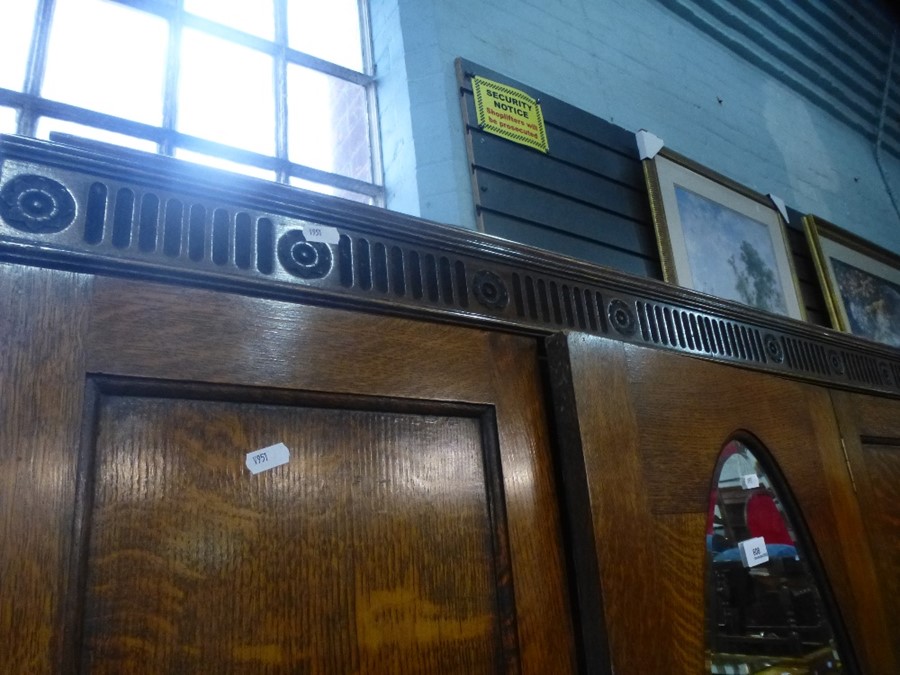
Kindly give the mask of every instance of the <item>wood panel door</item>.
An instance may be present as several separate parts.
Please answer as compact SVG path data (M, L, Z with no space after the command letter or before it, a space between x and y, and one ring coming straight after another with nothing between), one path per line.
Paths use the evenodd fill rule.
M834 598L863 673L898 673L880 607L880 600L862 538L863 520L853 495L828 391L781 378L579 334L552 337L548 347L566 496L573 525L572 545L579 583L578 608L589 658L601 673L605 656L599 647L590 652L590 636L606 631L611 662L616 675L670 672L694 675L705 671L705 570L707 521L711 483L720 451L736 435L752 437L769 452L799 508ZM846 653L845 663L855 661L852 654Z
M0 318L9 349L0 361L2 396L0 471L0 671L7 673L565 673L575 670L575 655L559 523L534 342L525 338L171 286L7 266L0 268ZM259 450L275 456L283 444L290 461L255 474L248 469Z
M890 642L900 651L900 401L834 391L833 397L862 515L869 548L874 559L890 631Z

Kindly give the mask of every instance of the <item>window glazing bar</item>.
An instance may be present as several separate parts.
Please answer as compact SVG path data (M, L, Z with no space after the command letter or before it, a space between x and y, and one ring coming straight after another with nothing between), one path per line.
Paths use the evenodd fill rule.
M36 11L35 24L31 42L23 91L31 97L39 97L43 82L49 37L55 6L55 0L39 0ZM19 109L17 124L17 134L31 136L35 131L38 117L28 104L31 99L27 99Z

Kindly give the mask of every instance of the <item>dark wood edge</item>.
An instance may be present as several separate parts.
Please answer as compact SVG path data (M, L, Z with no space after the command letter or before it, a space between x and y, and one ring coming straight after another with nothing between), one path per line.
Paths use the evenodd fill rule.
M76 484L72 522L72 545L68 552L69 564L68 576L61 582L65 587L59 596L65 599L61 606L62 619L61 630L57 632L62 636L57 658L58 673L76 675L82 672L81 654L84 629L84 608L87 578L87 560L91 534L96 447L99 418L99 402L102 395L101 388L93 378L87 377L84 387L81 435L77 452Z
M549 383L551 392L556 451L555 458L561 485L563 524L568 562L574 573L574 601L577 620L576 633L577 646L583 672L598 675L612 675L612 663L604 612L604 603L598 561L588 479L584 458L569 350L569 335L559 333L545 339Z
M521 672L520 651L513 571L502 467L502 461L495 412L492 408L484 412L480 419L487 498L493 555L495 582L497 590L497 607L500 629L496 668L498 673L517 675Z

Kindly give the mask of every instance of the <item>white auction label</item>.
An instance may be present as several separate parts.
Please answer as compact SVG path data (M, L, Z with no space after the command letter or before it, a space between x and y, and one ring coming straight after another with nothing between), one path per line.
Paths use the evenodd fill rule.
M287 463L290 459L290 453L288 448L282 443L277 444L255 451L247 453L245 463L252 474L257 474L263 471L268 470Z
M759 487L760 483L759 479L757 474L748 474L741 476L741 484L744 489L754 489Z
M738 546L742 562L745 567L753 567L769 561L769 557L765 542L763 537L756 537L740 542Z
M338 244L340 240L340 236L337 228L328 226L316 225L304 225L303 231L306 241L311 242L320 242L328 244Z

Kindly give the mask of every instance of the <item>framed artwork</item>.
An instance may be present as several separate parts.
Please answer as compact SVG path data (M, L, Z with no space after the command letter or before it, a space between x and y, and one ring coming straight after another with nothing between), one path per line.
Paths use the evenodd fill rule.
M837 329L895 347L900 347L900 256L878 247L812 215L808 215L803 218L806 232L833 325Z
M755 308L802 320L805 316L783 221L776 207L767 198L664 148L656 157L643 161L665 280L695 290L748 305Z

